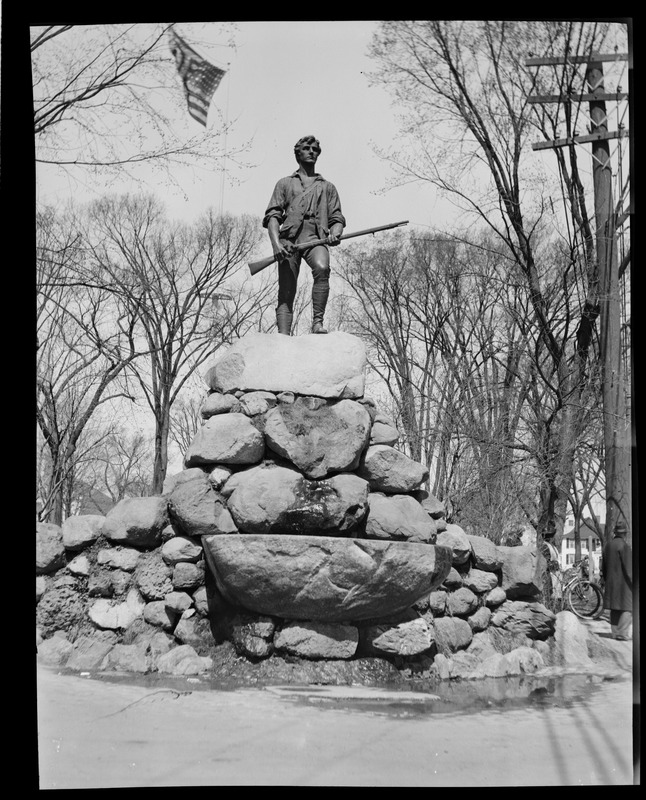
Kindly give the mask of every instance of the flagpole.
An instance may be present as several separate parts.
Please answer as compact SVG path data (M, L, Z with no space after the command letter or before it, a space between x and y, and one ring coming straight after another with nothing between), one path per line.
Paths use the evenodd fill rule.
M224 192L226 172L227 143L228 123L229 101L230 81L227 84L227 94L225 108L225 119L224 142L224 150L223 163L221 173L221 187L220 210L220 216L223 216L223 210ZM229 75L230 62L228 62L226 71Z

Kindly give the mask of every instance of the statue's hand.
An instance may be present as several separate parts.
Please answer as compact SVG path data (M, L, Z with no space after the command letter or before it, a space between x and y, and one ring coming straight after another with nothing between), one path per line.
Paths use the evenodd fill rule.
M340 240L341 232L334 232L331 230L327 238L327 241L330 246L336 246L340 244Z
M283 260L289 258L292 254L294 250L293 244L286 240L279 240L273 244L273 250L274 254L278 260Z

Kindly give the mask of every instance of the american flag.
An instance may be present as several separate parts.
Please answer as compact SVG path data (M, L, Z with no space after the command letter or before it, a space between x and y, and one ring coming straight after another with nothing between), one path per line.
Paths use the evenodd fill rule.
M225 72L206 61L183 40L172 28L170 34L170 49L175 58L177 68L183 83L190 115L197 121L206 126L209 106L211 99Z

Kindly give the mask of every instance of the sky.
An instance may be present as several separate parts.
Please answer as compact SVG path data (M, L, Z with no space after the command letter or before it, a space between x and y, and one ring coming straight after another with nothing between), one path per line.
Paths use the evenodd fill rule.
M262 217L276 181L297 169L292 147L302 135L315 134L323 148L316 169L338 188L347 225L345 233L407 220L410 229L435 230L451 229L461 213L426 180L392 188L395 172L388 160L378 155L402 144L399 111L383 85L371 85L368 75L378 65L368 57L368 48L379 21L337 21L242 21L233 24L235 47L229 46L228 34L219 23L177 22L174 29L205 59L227 71L212 99L208 127L219 126L220 114L231 126L224 140L225 149L231 156L250 143L238 158L245 166L228 165L225 171L216 160L207 169L175 169L174 176L179 187L172 187L160 173L151 172L150 189L165 201L170 214L191 221L209 207L221 212ZM84 194L81 186L55 176L53 169L39 169L37 193L43 199L60 199L73 194L78 200ZM532 161L557 177L554 153L543 151L528 154ZM124 171L124 179L110 182L110 191L130 191L134 187ZM169 49L168 66L180 92L180 81ZM199 134L201 125L189 117L184 104L184 121Z
M398 137L397 113L387 92L380 86L371 87L366 73L376 65L367 56L368 45L379 23L367 21L317 22L237 22L234 48L228 47L218 24L176 23L175 30L205 59L227 71L212 99L208 126L218 125L219 113L232 125L225 142L232 153L249 141L252 146L240 157L251 166L230 171L235 179L230 182L215 162L209 170L187 169L174 174L180 188L174 189L161 174L148 187L163 200L170 214L190 221L210 207L225 213L263 215L277 180L297 169L292 146L304 135L314 134L323 146L316 170L337 186L347 223L345 233L407 220L410 226L429 227L439 207L430 183L386 190L394 175L390 164L375 153L375 148L389 149ZM47 167L37 170L37 195L41 200L92 199L83 186ZM131 191L134 185L125 173L122 181L115 179L109 183L110 192ZM169 52L168 66L180 87L180 80ZM190 118L184 104L185 117L198 133L201 125ZM181 461L172 456L171 471L181 469ZM265 255L272 251L267 237Z
M375 148L388 149L398 137L396 112L386 91L381 87L370 87L366 73L376 65L367 57L367 49L377 23L344 21L340 22L283 22L241 23L237 52L231 54L231 65L213 100L230 120L235 120L235 134L228 141L254 139L248 158L254 163L240 186L224 188L224 208L235 213L263 213L277 179L292 172L297 166L293 154L293 145L300 137L311 133L321 141L322 150L316 169L338 188L349 231L407 219L422 226L430 224L433 188L411 185L382 193L393 174L391 166L376 155ZM195 203L206 203L212 189L208 184L196 187ZM185 27L177 24L179 33Z
M179 188L175 189L161 176L149 187L164 200L170 213L190 221L210 207L226 213L262 216L277 180L297 169L292 146L303 135L314 134L323 146L316 170L335 184L340 194L348 232L408 220L410 229L434 230L450 229L460 213L427 182L411 183L395 188L388 188L395 175L390 164L376 153L403 144L398 116L400 112L383 86L370 84L367 74L377 66L368 56L368 48L379 21L272 21L236 23L235 48L227 46L219 24L178 22L174 28L207 60L227 71L213 97L209 126L218 125L218 112L232 125L225 142L231 153L250 141L250 147L241 157L249 166L223 172L215 161L210 169L175 172ZM43 199L83 198L78 186L71 192L69 180L55 179L52 170L39 171L37 194ZM557 174L553 154L544 151L528 155ZM109 187L114 192L132 190L132 183L124 173L124 181L114 180ZM179 88L180 80L169 51L168 67ZM189 118L185 105L182 113L198 133L200 124ZM587 159L581 159L581 168L589 171Z
M345 233L404 220L423 228L438 224L442 208L444 214L450 209L437 200L430 183L387 189L394 175L391 165L374 150L387 150L399 139L397 112L383 86L370 86L366 73L377 65L366 56L369 43L378 23L369 21L308 22L236 22L235 48L227 46L218 26L201 23L176 23L175 30L207 60L227 71L212 99L208 126L218 125L218 111L232 125L224 143L231 154L248 141L252 146L240 156L249 167L228 167L225 174L215 162L211 170L175 172L181 190L170 191L167 185L157 187L171 213L189 221L207 208L235 214L250 214L262 217L276 181L297 169L292 147L302 135L315 135L323 146L316 170L337 186L347 224ZM42 198L69 194L70 183L41 171L37 191ZM113 191L132 189L125 178L122 188L116 182L110 185Z

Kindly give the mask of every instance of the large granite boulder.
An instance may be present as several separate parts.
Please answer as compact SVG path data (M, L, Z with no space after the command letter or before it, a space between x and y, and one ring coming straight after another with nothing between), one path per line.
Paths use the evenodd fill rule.
M66 637L63 631L56 631L51 637L39 643L37 647L38 660L53 666L63 666L67 661L73 650L73 644Z
M568 667L590 667L594 664L588 652L589 632L585 625L571 611L565 610L556 614L555 631L555 662Z
M434 618L433 623L436 644L439 652L444 655L454 653L467 647L471 642L473 638L473 632L470 626L466 620L458 617L446 616Z
M125 629L129 627L135 619L143 616L146 603L136 589L131 589L124 601L116 602L102 598L97 600L90 606L88 613L90 620L98 627L102 629L114 630Z
M450 550L429 545L405 542L386 542L335 537L263 535L246 534L226 536L206 536L202 539L208 565L223 596L231 603L257 613L293 619L321 621L349 621L376 618L401 612L441 584L450 568Z
M371 445L367 449L361 459L358 470L358 474L369 482L371 490L392 493L406 493L418 490L423 482L428 479L428 469L421 464L411 459L402 452L388 445Z
M200 655L207 654L213 641L213 630L209 621L200 616L195 608L191 608L184 611L175 625L172 634L175 640L181 643L190 645L196 649ZM256 654L250 653L248 654L253 656Z
M185 675L194 675L207 672L212 668L213 660L210 656L199 656L195 649L190 645L185 644L174 648L159 657L157 661L157 670L161 673L184 676Z
M274 647L279 652L284 652L298 657L312 659L348 659L353 657L356 652L359 638L357 627L335 623L315 622L299 622L289 622L274 636Z
M188 562L195 563L200 560L203 554L202 548L199 542L183 536L175 536L165 542L162 546L161 554L164 561L170 565L174 565L179 562Z
M506 546L498 545L497 550L502 562L502 576L501 587L505 590L507 598L511 599L532 598L537 598L541 595L543 583L543 576L546 565L545 559L535 547L513 546Z
M436 543L451 547L453 553L452 557L454 565L459 565L466 564L471 556L471 544L467 535L463 529L458 525L449 523L444 531L438 533Z
M207 419L215 415L233 412L240 412L241 405L238 399L233 394L225 394L218 392L211 392L207 397L202 406L200 412L202 418Z
M409 495L388 495L378 492L370 492L369 497L369 512L366 524L366 536L372 539L403 540L430 543L434 542L436 534L437 527L435 522L422 507L419 502Z
M103 515L96 515L89 514L85 515L74 515L67 518L63 523L62 527L63 543L66 549L74 551L83 549L94 543L99 537L105 519Z
M241 412L250 417L254 417L265 413L270 409L276 406L278 400L274 393L260 390L262 391L254 391L243 394L239 398Z
M73 575L81 577L86 577L90 574L91 564L86 554L81 553L68 562L67 569Z
M379 625L368 628L364 635L364 641L370 652L383 653L391 655L410 656L418 655L428 650L434 642L434 630L423 617L403 622L395 626L385 625Z
M131 572L136 568L141 556L141 551L131 548L125 548L117 545L116 547L104 548L98 551L96 562L99 567L105 567L116 570Z
M357 337L340 331L334 331L325 336L315 335L288 337L278 334L250 334L238 340L206 373L205 380L210 388L222 393L260 390L318 396L327 398L350 399L362 397L364 393L366 356L364 343Z
M230 631L231 639L238 653L253 658L264 658L272 654L274 647L273 641L276 628L276 622L269 617L257 617L247 614L237 614L230 620Z
M471 568L468 573L463 579L464 585L477 594L483 594L487 593L498 586L498 578L495 573L475 568Z
M36 522L36 574L39 575L53 573L65 565L65 549L63 541L62 527L51 523L46 523Z
M479 603L477 595L464 585L455 591L448 594L447 599L447 612L450 616L461 617L466 617L476 611Z
M480 570L490 572L497 572L502 566L503 560L495 543L485 537L466 534L471 545L473 565Z
M146 603L143 614L145 621L152 626L158 627L165 631L171 632L174 628L178 620L179 614L171 608L167 606L166 602L162 600L157 600Z
M369 444L373 445L380 444L391 446L395 445L399 441L400 433L396 426L395 422L390 418L380 412L376 412L374 418L370 434Z
M420 503L428 514L436 520L436 521L442 519L446 516L446 509L444 503L428 491L419 489L412 494Z
M352 473L342 473L323 480L308 480L296 469L269 464L248 469L234 474L223 488L223 492L228 498L228 508L241 533L266 534L270 533L323 535L331 533L342 535L355 529L367 512L368 486L365 480Z
M147 601L162 600L173 590L172 576L173 570L163 559L160 551L154 551L142 555L134 574L135 583L142 595Z
M485 606L481 606L473 613L468 617L467 621L474 632L485 631L489 625L492 614L492 610Z
M266 413L264 426L265 440L270 449L287 459L304 473L306 477L313 479L323 478L332 473L355 470L362 453L368 443L371 426L369 413L363 405L352 400L328 402L312 397L299 397L291 404L282 403Z
M66 667L71 670L78 672L83 671L93 671L103 669L108 655L114 646L114 642L94 638L87 636L82 636L75 640L72 651L67 661Z
M448 593L441 589L431 592L428 598L429 609L433 617L443 616L446 612Z
M118 502L107 514L103 524L102 533L106 538L114 543L137 547L155 547L161 544L161 532L169 523L167 504L166 498L159 496L146 497L126 498Z
M491 621L492 626L503 628L514 633L522 633L531 639L538 639L543 640L554 634L557 616L540 603L534 602L507 600L499 606L492 616Z
M494 608L502 604L508 598L505 591L501 586L495 587L485 595L485 605L490 608Z
M237 528L221 494L215 490L208 474L199 469L187 469L176 481L174 487L167 497L169 517L181 531L190 536L199 536L209 534L224 534L237 532ZM176 545L168 545L171 549Z
M502 678L532 673L544 666L544 662L540 654L532 647L522 646L505 653L495 651L487 654L478 654L471 652L470 647L465 650L461 650L447 658L440 653L436 658L434 664L437 670L438 676L445 679L472 680L491 678Z
M147 649L145 643L139 643L135 644L116 644L107 655L106 659L102 666L105 669L133 673L146 673L150 671L150 661L147 654Z
M190 467L219 463L236 465L257 463L263 458L265 447L263 435L246 414L238 412L214 415L208 418L197 431L185 455L185 466Z
M74 631L80 627L85 617L85 604L80 594L69 586L58 586L54 585L46 590L38 603L36 610L37 623L44 637L50 637L56 630L67 631Z
M190 592L194 590L204 583L205 565L203 561L197 563L179 562L174 565L172 575L172 584L175 590Z

